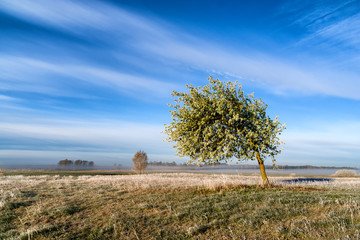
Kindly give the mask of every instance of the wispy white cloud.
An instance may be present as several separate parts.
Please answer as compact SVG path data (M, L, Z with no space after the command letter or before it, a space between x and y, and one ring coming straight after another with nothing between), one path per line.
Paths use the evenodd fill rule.
M305 46L319 48L329 49L333 48L337 50L347 48L351 48L359 50L359 38L360 32L358 27L360 20L360 6L357 0L343 1L290 1L286 3L280 11L280 15L285 15L290 23L290 25L294 25L305 29L303 37L296 44L301 47ZM352 57L348 55L347 58Z
M299 46L314 45L318 47L339 49L346 48L351 48L356 50L360 50L359 46L360 40L359 41L360 31L358 27L357 27L360 23L360 14L354 14L345 18L334 21L329 21L323 22L318 24L314 23L311 25L315 25L308 35L299 40L297 44Z
M303 44L309 41L313 41L324 42L328 45L338 45L340 44L358 49L359 49L360 37L359 39L360 33L360 29L356 26L359 26L360 22L360 14L358 14L353 16L337 22L328 25L321 28L312 34L301 40L302 45Z
M10 165L12 159L21 164L30 163L31 159L37 163L56 164L59 160L64 158L93 160L99 165L107 165L115 163L121 163L127 165L131 165L131 159L135 152L140 149L146 151L149 155L150 159L154 161L162 160L171 161L180 159L175 156L170 144L163 141L165 137L161 132L163 129L163 125L119 121L105 120L92 121L79 119L56 119L38 118L30 116L26 118L15 118L0 122L0 142L2 143L0 149L0 163Z
M152 34L156 33L158 37L162 36L163 29L148 19L132 13L123 9L105 3L100 1L89 1L85 4L82 2L76 2L67 0L63 1L54 1L50 4L45 0L36 0L32 1L22 0L17 1L5 0L0 3L0 9L27 21L40 25L59 28L65 31L80 35L88 33L87 30L94 30L114 35L121 34L135 35L137 34L142 35L151 32Z
M134 51L144 54L154 59L164 59L164 61L179 62L186 65L209 73L216 72L231 76L237 76L257 83L267 89L271 89L275 92L297 91L315 94L323 94L355 99L360 99L358 93L360 87L356 73L334 69L328 69L320 64L305 60L302 64L292 62L291 58L286 59L275 57L270 54L258 52L254 50L241 50L217 45L206 40L191 36L176 27L152 17L147 17L107 4L95 1L85 4L79 2L65 1L56 1L50 5L41 0L28 2L14 1L5 1L0 8L19 17L40 25L48 25L73 34L84 34L90 31L105 31L115 48L126 45ZM101 74L113 79L114 73L93 70L93 74L97 75ZM335 36L337 27L333 27L322 34ZM76 14L65 10L70 9L78 10ZM343 80L339 86L339 76ZM323 13L316 13L316 18ZM134 80L135 82L144 83L146 82Z
M1 95L0 93L0 102L3 101L16 101L19 99L11 97L10 96L2 95Z
M314 0L291 0L293 1L288 1L283 4L278 14L282 14L289 15L287 19L290 20L290 24L302 25L308 28L315 29L327 25L329 21L337 21L342 18L356 13L358 6L356 0L349 0L345 1L341 0L330 1Z
M76 27L90 26L92 27L97 26L102 27L106 27L106 17L100 12L95 11L93 8L86 5L70 1L53 1L51 5L46 1L42 0L30 1L23 0L17 1L5 0L0 3L1 8L6 11L11 13L16 16L23 19L29 20L35 23L43 25L56 25L70 30Z
M174 27L170 32L163 23L153 19L143 17L120 8L97 2L89 4L76 3L68 1L55 2L54 4L42 4L42 1L20 2L9 1L9 4L2 4L3 10L8 11L18 16L43 25L50 24L66 31L73 31L72 25L84 29L79 32L94 29L106 30L108 34L113 35L115 39L119 39L125 34L132 40L127 43L134 49L148 55L179 62L207 72L218 72L235 76L240 76L245 79L255 81L276 92L290 90L305 92L325 94L349 98L360 99L357 93L360 88L356 77L350 73L338 71L334 69L323 69L315 64L306 63L299 65L264 53L260 54L249 50L245 52L225 48L204 40L192 37ZM69 8L80 9L75 16L64 10ZM335 28L327 30L327 34L335 35ZM342 77L341 89L338 87L338 76ZM107 72L107 77L115 74ZM92 73L99 74L95 69ZM145 81L134 81L141 83Z
M162 132L164 127L160 124L152 124L105 120L92 121L64 119L54 120L45 118L41 119L34 117L33 120L15 118L0 122L0 134L1 132L0 142L3 142L0 148L4 150L8 149L17 150L49 150L63 152L69 151L98 152L110 152L132 154L140 148L153 154L162 154L169 155L173 154L169 143L164 142L165 136Z
M4 143L0 151L0 160L7 156L21 158L22 154L32 151L29 156L41 156L45 159L47 155L50 159L70 157L85 158L91 160L96 160L100 164L106 164L113 159L121 159L122 163L130 164L131 157L137 150L142 149L148 152L156 160L160 159L168 161L181 160L174 155L175 151L170 149L171 143L162 142L165 137L161 132L164 126L153 124L149 124L103 120L105 121L91 121L64 119L53 120L49 119L35 119L28 121L18 119L10 121L1 121L0 126L1 139L5 137L7 142L14 142L18 143L10 148ZM343 122L334 123L324 122L310 125L305 129L287 129L282 139L285 143L283 152L279 158L279 164L299 164L349 166L357 166L360 149L360 142L358 138L360 126L360 122ZM99 162L101 156L106 157L106 162Z
M280 158L288 163L292 164L291 159L295 162L302 161L301 164L320 165L329 165L329 161L333 160L335 161L330 163L339 166L345 165L358 166L360 147L360 140L358 137L360 134L360 122L356 121L344 121L332 122L312 122L300 129L295 127L287 129L283 136L282 140L286 143L284 146L284 151Z
M180 160L175 156L170 144L164 141L165 135L161 133L163 130L163 124L150 124L146 123L140 118L135 122L95 119L94 120L81 118L73 119L69 116L53 118L52 116L48 117L42 114L25 111L20 108L20 114L5 115L0 121L0 164L11 165L12 162L22 164L42 163L43 164L56 164L59 160L64 158L93 160L99 165L107 165L115 163L119 163L127 165L131 165L131 159L135 152L140 149L146 151L152 161L166 160L167 161Z
M207 70L209 72L218 72L227 75L233 76L258 83L258 85L275 92L297 91L303 93L318 94L322 94L354 99L360 99L358 92L360 89L360 84L356 73L327 68L316 63L304 63L300 66L287 60L278 58L265 54L246 52L237 54L233 51L214 46L210 46L200 41L194 44L189 44L169 42L160 46L140 44L145 50L150 51L154 54L176 61L181 61L190 65L195 68ZM338 83L340 78L342 79L341 84Z
M173 84L141 76L137 76L109 69L101 68L94 66L69 64L58 62L45 61L31 58L0 55L0 68L4 69L0 74L0 79L3 79L4 84L0 88L4 90L10 90L36 92L40 92L44 94L50 94L64 96L70 95L65 89L59 89L53 76L70 77L74 80L79 80L96 85L114 89L125 94L129 94L136 98L143 98L140 93L146 93L155 97L167 97L175 85ZM77 97L85 97L81 94L71 95Z

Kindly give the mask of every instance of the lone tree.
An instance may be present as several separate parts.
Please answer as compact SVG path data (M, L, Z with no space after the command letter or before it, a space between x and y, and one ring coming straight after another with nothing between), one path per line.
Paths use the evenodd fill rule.
M148 159L147 154L143 151L139 150L134 156L132 160L134 165L134 167L133 169L140 174L142 174L143 173L145 168L147 167L148 163Z
M266 115L267 105L260 99L255 99L253 94L246 95L242 90L241 85L237 83L225 82L209 77L209 84L202 87L194 87L191 85L186 85L190 93L184 93L173 91L172 96L177 97L175 100L175 105L170 104L172 117L172 121L169 125L165 125L165 132L168 136L166 140L175 142L174 148L177 148L177 154L181 157L186 156L190 157L189 163L203 164L218 164L222 162L230 163L234 158L238 161L251 160L257 160L260 169L262 180L264 185L270 185L265 171L264 160L270 156L275 163L275 156L281 152L280 147L281 142L278 136L286 126L277 121L277 116L274 120Z

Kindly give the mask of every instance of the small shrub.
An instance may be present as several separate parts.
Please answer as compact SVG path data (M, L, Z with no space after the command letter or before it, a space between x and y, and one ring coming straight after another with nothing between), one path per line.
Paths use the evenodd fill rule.
M336 171L334 175L332 176L343 177L352 177L357 175L355 170L341 169L337 171Z

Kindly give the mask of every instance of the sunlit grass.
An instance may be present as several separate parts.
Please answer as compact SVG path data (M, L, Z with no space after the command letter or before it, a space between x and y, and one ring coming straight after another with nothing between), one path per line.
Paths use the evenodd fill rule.
M113 176L61 176L57 175L29 176L0 176L0 239L211 239L359 239L360 223L360 178L335 178L331 181L319 182L314 181L284 182L283 180L295 178L277 177L271 179L275 186L265 189L259 186L259 176L252 176L177 173L172 174L119 175Z

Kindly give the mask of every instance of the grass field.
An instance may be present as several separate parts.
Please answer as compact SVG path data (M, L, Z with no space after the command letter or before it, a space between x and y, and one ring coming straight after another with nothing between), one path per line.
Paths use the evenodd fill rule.
M260 178L254 176L178 173L166 174L126 175L30 175L3 174L0 178L0 239L360 239L360 178L334 178L323 181L287 181L290 177L271 177L274 187L264 189L258 185Z

